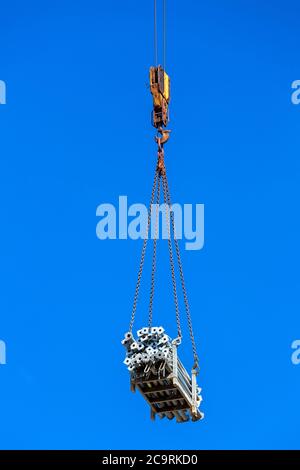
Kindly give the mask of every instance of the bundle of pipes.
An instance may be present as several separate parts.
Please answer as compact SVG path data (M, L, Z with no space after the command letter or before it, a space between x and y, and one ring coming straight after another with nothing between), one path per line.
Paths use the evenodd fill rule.
M138 339L136 340L131 332L127 332L121 342L126 349L126 356L124 363L127 367L130 373L131 390L135 392L136 386L151 407L151 417L154 418L156 414L161 418L167 417L169 419L176 418L177 422L186 422L191 418L194 422L203 418L203 413L200 412L199 407L202 399L200 394L202 390L197 386L196 377L197 371L192 370L192 376L190 377L178 356L177 351L178 342L176 340L172 342L171 338L166 334L163 327L147 327L140 329L137 333Z
M144 365L151 363L154 364L163 360L170 363L172 362L172 345L170 337L166 334L163 327L145 327L137 331L138 338L136 341L131 332L126 332L122 343L126 349L126 356L124 363L130 372L140 368Z

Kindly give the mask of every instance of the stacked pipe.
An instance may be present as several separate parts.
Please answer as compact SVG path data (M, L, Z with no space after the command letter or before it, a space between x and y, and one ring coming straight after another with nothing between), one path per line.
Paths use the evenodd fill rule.
M131 332L126 332L122 341L122 345L126 348L126 356L124 362L130 372L134 371L149 363L154 364L163 360L172 363L172 346L170 337L166 334L163 327L145 327L137 331L138 340L137 338L136 340Z

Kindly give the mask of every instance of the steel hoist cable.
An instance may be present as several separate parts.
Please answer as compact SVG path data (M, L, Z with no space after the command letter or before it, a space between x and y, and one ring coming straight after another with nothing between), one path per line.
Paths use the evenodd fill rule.
M157 30L157 0L154 0L154 62L156 67L158 64L158 49Z
M163 66L165 70L166 68L166 0L163 0Z
M164 69L165 69L166 65L166 0L162 0L162 20L161 31L160 35L162 35L160 39L161 41L162 39L162 61ZM154 63L156 67L158 64L158 32L157 9L157 0L154 0L153 12L154 18Z

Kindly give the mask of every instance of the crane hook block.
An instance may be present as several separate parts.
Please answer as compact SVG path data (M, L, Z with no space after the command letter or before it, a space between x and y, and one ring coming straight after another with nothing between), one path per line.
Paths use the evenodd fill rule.
M166 127L169 121L169 114L170 90L170 79L166 72L164 71L163 67L159 65L158 67L150 66L150 88L153 99L152 125L156 128Z

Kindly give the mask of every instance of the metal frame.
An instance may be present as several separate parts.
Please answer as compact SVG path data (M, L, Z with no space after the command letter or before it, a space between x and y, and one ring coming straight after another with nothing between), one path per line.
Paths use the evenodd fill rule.
M177 422L181 422L201 420L205 415L198 409L202 399L199 395L201 389L198 388L196 379L197 371L192 369L191 379L178 357L177 351L178 343L176 340L172 342L172 363L161 361L147 368L142 368L136 372L131 377L131 391L138 389L150 406L152 420L157 415L161 418L166 417L171 420L175 417Z

